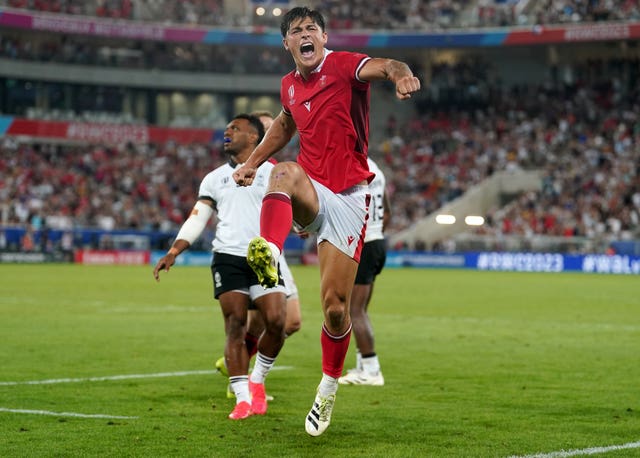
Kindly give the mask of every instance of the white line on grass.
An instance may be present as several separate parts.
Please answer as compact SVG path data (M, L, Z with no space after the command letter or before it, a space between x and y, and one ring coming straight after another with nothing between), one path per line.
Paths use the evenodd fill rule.
M110 419L136 419L140 417L134 416L123 416L100 414L86 414L71 412L57 412L42 410L13 409L0 407L0 412L27 414L43 415L63 417L89 418Z
M176 377L195 375L207 375L219 372L215 370L196 370L194 371L187 371L169 372L146 374L130 374L98 377L78 378L66 378L28 381L0 381L0 386L33 385L57 384L66 383L71 383L94 382L119 380L138 379L153 378ZM292 366L275 366L270 370L287 370L292 369Z
M619 445L615 445L572 450L566 451L558 451L547 453L540 453L531 455L515 456L509 458L562 458L583 455L593 455L606 453L620 450L640 448L640 441Z
M155 307L151 306L147 307L147 306L142 307L138 304L130 306L102 307L99 311L102 313L122 313L120 314L129 313L134 313L138 314L145 313L153 313L153 314L170 312L185 313L187 312L192 313L202 313L215 312L214 308L206 306L173 306L171 305Z

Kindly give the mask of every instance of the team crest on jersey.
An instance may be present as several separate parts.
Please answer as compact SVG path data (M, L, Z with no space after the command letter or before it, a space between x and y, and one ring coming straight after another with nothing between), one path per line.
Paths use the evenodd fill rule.
M294 95L295 97L295 91L293 83L288 89L289 103L289 105L291 105L295 104L295 100Z

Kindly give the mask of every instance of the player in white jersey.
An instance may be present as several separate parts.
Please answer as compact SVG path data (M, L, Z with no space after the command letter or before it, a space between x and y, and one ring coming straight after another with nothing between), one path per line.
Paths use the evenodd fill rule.
M157 262L153 274L157 281L161 270L169 271L177 256L191 245L200 235L215 210L217 214L218 223L212 245L214 254L212 268L215 298L219 301L224 318L226 338L225 355L230 384L236 398L236 405L228 418L235 420L243 419L255 414L266 414L267 404L264 381L284 342L285 305L285 289L281 275L275 287L266 289L260 285L257 277L246 261L247 244L259 231L260 208L273 165L267 161L258 168L255 187L238 187L232 177L235 168L245 161L264 135L264 128L258 117L242 114L233 118L224 131L224 152L230 155L228 162L209 173L201 182L197 201L190 215L184 223L168 253ZM249 357L245 344L245 337L248 308L253 301L265 321L265 330L257 343L258 351L253 371L248 375Z
M353 325L353 332L357 343L356 367L348 371L346 375L339 378L338 383L348 385L370 385L379 386L384 385L384 380L377 355L375 351L373 328L368 315L368 307L372 296L375 278L383 269L386 259L386 247L384 237L384 229L390 218L390 209L388 196L385 191L386 183L385 176L374 161L368 158L369 170L376 174L373 180L369 185L371 196L371 203L369 207L369 214L360 264L359 263L351 299L351 307L350 312Z
M298 290L293 276L286 260L286 257L282 256L279 266L284 282L286 290L286 305L285 336L289 337L300 329L301 325L301 314ZM259 337L264 330L264 322L259 312L252 303L249 307L247 326L247 330L245 338L245 342L250 359L257 351L257 344ZM265 132L269 129L273 122L274 116L268 111L253 111L251 115L258 117L264 126ZM222 376L228 377L228 371L225 364L225 359L223 355L216 361L215 366ZM232 398L234 397L233 391L227 388L227 397ZM273 397L267 396L268 401Z

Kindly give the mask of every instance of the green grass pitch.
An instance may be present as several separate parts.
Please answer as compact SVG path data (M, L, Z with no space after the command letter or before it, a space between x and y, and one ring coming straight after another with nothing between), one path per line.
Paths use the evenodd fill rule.
M0 265L0 457L56 456L145 457L173 456L230 457L501 457L543 454L565 450L586 450L640 442L640 284L637 277L578 274L544 274L430 270L386 269L378 280L370 310L386 385L382 387L340 387L330 428L318 439L306 435L303 424L321 375L319 342L321 319L317 268L293 267L303 303L303 329L288 340L267 382L267 391L275 397L266 416L234 423L226 418L234 403L225 396L226 381L211 370L224 345L223 324L217 302L213 300L209 268L175 267L156 284L151 267L54 265ZM608 451L607 457L640 456L640 447ZM354 366L353 338L345 369Z

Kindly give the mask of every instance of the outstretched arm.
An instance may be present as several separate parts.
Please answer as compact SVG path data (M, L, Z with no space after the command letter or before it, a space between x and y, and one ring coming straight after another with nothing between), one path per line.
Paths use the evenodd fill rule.
M197 201L190 215L180 229L172 246L168 251L166 255L159 259L153 271L154 278L159 282L159 273L162 269L169 273L170 267L174 265L176 257L182 252L190 247L193 242L200 236L213 212L213 202L205 199L202 199Z
M396 97L402 100L410 98L412 93L420 90L420 82L418 78L414 76L412 71L406 63L392 59L380 58L371 58L363 65L358 74L358 78L365 81L386 80L393 82L396 87Z
M257 146L244 164L234 172L233 177L237 184L243 186L251 185L256 174L257 168L269 158L286 146L296 132L296 126L291 116L281 111L279 115L275 118L273 123L265 135L261 143Z

